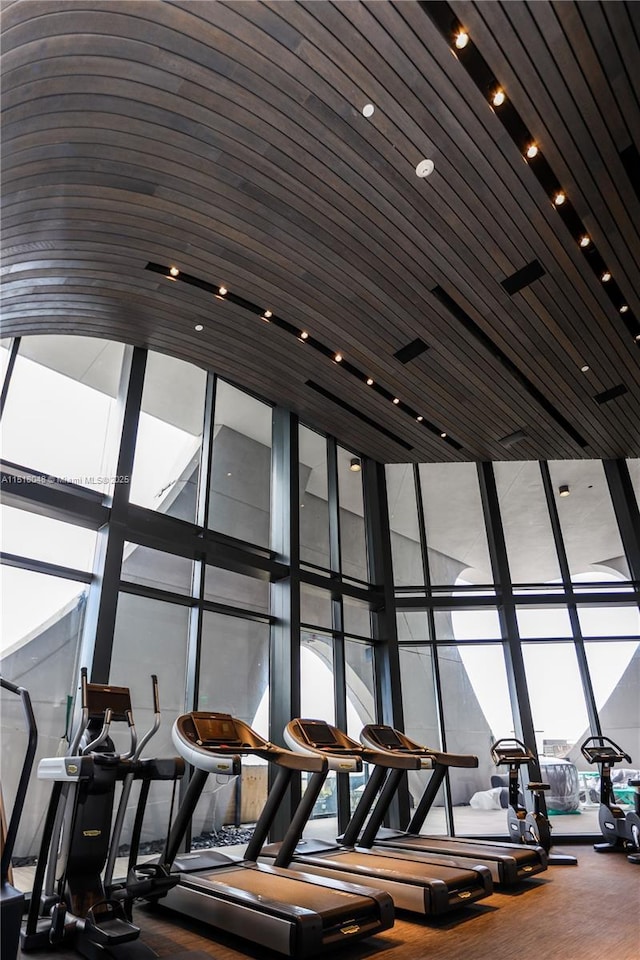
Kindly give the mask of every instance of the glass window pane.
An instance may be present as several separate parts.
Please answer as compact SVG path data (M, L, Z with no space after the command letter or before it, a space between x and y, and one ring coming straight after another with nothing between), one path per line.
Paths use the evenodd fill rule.
M421 464L419 468L422 490L431 583L435 585L451 585L459 583L492 583L493 579L484 524L476 466L472 463L444 463L440 464Z
M560 578L559 563L554 541L539 464L535 462L495 462L494 471L512 583L543 583Z
M210 484L209 527L219 532L257 545L268 546L270 531L270 498L272 430L272 408L222 381L217 380L216 392L213 451Z
M171 737L172 723L185 709L186 661L189 609L176 603L167 603L121 592L118 602L109 682L130 688L136 730L141 736L152 726L153 709L151 673L158 675L159 699L163 722L145 752L145 756L175 756L176 752ZM149 796L142 837L142 852L149 852L149 845L165 840L173 785L168 781L153 783ZM130 838L138 792L135 788L131 794L122 835L123 850ZM129 742L127 733L118 733L112 728L117 750Z
M464 609L438 610L434 612L434 619L437 639L441 641L449 639L460 640L493 639L501 639L501 633L498 613L495 608L481 608L477 609Z
M13 342L11 338L0 338L0 388L2 387L9 362L12 343Z
M368 604L362 603L345 596L343 599L343 629L345 633L365 637L371 637L371 613Z
M492 777L497 774L490 755L491 744L500 738L513 736L513 721L502 645L475 645L438 647L438 652L447 750L452 753L476 755L480 764L475 768L451 768L450 773L450 784L456 832L460 834L504 834L506 827L506 815L492 783Z
M418 743L440 749L441 745L433 671L432 650L430 646L404 645L399 648L399 657L405 734ZM422 832L434 834L447 834L447 827L444 809L444 792L441 788L422 828ZM408 771L408 784L412 813L419 802L431 776L430 771Z
M364 724L375 722L375 687L374 654L372 645L350 640L345 640L346 693L347 699L347 734L358 741Z
M268 737L269 631L269 624L205 611L203 615L203 627L200 663L200 682L198 709L230 713L249 724L262 736Z
M578 607L578 614L581 630L584 637L628 636L637 636L640 632L640 611L637 606L618 606L612 605L605 607L596 607L590 606Z
M330 593L313 586L302 583L300 589L300 616L301 623L332 629L332 603Z
M338 487L340 510L340 538L342 575L355 579L368 582L369 578L368 573L363 489L362 482L362 472L351 470L352 461L360 462L360 458L338 446L337 451L338 477Z
M556 493L556 503L572 581L587 572L591 581L599 581L613 575L619 580L629 579L630 575L610 497L602 461L549 461L550 474ZM556 492L562 484L569 487L570 495L561 497Z
M303 717L325 720L330 723L335 723L335 701L333 655L333 641L331 637L320 633L304 630L301 634L301 711Z
M268 613L269 609L270 585L268 581L259 579L208 565L205 572L205 599L210 601L226 603L241 608L254 611Z
M396 587L424 585L424 579L413 464L390 464L385 467L394 582Z
M3 459L100 491L111 489L117 454L119 420L117 400L124 350L124 345L97 339L56 335L23 338L12 376L3 418Z
M1 654L0 671L3 677L27 689L30 695L38 729L38 741L36 755L14 849L14 856L34 863L39 849L43 820L52 784L37 779L36 772L40 759L57 755L66 726L68 698L73 695L88 588L81 584L2 566ZM6 812L12 809L27 742L23 713L20 699L2 691L0 699L0 715L2 750L2 788ZM25 889L22 877L19 888Z
M640 510L640 458L636 459L631 459L627 460L627 465L631 481L635 494L637 505Z
M124 545L121 579L128 582L136 583L185 595L190 595L192 587L193 560L129 542Z
M315 432L301 425L299 429L299 449L300 557L301 561L314 564L328 569L330 565L328 490L327 456L326 439Z
M640 771L640 730L638 706L640 702L640 640L612 642L585 642L585 649L602 732L619 744L632 758L632 768Z
M528 607L517 607L516 612L518 627L521 638L537 638L572 637L572 630L567 607L562 607L532 606Z
M2 504L0 508L0 520L2 532L2 548L4 552L52 563L78 570L90 571L92 567L97 535L95 531L36 514L24 509L13 508Z
M430 640L427 615L424 611L399 611L396 616L397 629L399 642L425 642Z
M172 357L150 351L147 362L130 495L132 503L192 522L196 516L206 383L206 373L198 367Z

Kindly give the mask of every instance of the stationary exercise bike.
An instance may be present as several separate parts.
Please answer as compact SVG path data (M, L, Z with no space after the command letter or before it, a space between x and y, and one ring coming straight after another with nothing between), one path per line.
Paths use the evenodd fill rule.
M595 736L587 739L581 746L581 751L587 762L600 765L600 795L599 822L601 831L607 842L594 844L594 849L598 852L607 852L617 850L626 851L629 862L640 863L640 780L630 780L629 785L634 788L635 800L635 809L625 813L617 803L611 777L611 770L614 765L623 761L632 764L632 758L609 738L604 736Z
M549 865L577 865L577 859L569 854L549 853L552 845L551 832L551 825L545 811L543 800L544 793L551 788L549 784L541 782L529 782L526 789L532 793L534 798L534 808L531 812L520 802L519 791L519 776L521 767L535 761L535 757L521 741L514 738L499 740L492 745L491 754L496 766L508 765L508 825L510 842L540 845L547 854Z

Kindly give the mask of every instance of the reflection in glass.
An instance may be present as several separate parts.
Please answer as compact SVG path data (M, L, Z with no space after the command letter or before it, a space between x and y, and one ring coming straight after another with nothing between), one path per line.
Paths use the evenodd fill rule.
M124 350L124 345L97 339L58 335L23 337L12 375L3 417L3 458L41 472L102 492L112 489L117 452L116 430L119 426L117 400Z
M213 449L210 483L209 527L221 533L262 546L269 545L270 523L272 417L272 408L222 381L218 380L216 390Z
M315 432L301 425L299 429L299 493L300 557L301 561L330 569L329 522L327 458L326 439Z
M341 565L343 575L353 579L368 582L369 578L368 571L366 537L364 514L364 501L361 471L352 471L351 466L353 460L360 461L357 456L338 446L337 451L338 479L338 489L340 509L340 531Z
M440 464L421 464L419 468L422 490L431 583L435 585L453 585L460 583L488 584L493 582L476 467L473 463L444 463Z
M425 580L423 567L413 465L409 464L389 464L385 466L391 545L394 582L396 587L423 585Z
M539 464L535 462L495 462L494 472L512 583L543 583L557 579L560 575L559 565Z
M591 581L606 579L612 575L620 579L629 579L630 575L611 500L602 462L581 460L577 461L549 461L549 469L556 495L556 504L572 581L587 572ZM569 487L570 495L560 497L557 492L562 484Z
M188 521L195 521L203 426L206 373L198 367L172 357L150 352L147 361L130 496L131 502Z

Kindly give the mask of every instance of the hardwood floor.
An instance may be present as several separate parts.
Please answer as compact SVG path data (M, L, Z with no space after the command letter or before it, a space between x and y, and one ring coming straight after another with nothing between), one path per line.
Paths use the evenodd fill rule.
M567 848L578 855L578 867L556 867L525 883L517 891L496 893L491 897L443 920L435 921L399 915L393 930L335 953L344 960L526 960L601 960L605 956L618 960L637 960L640 956L640 867L628 862L622 854L598 855L588 845ZM142 907L136 910L135 920L143 929L142 939L162 958L184 950L199 950L215 960L276 960L280 955L235 938L227 937L198 922L177 916L164 909L152 911ZM48 952L47 956L68 960L77 955L67 949Z

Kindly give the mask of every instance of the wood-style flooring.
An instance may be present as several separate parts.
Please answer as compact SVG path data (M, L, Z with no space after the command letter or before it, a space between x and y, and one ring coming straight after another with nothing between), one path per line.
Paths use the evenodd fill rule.
M406 914L398 916L394 928L376 937L332 952L332 960L423 960L603 960L640 960L640 866L629 863L623 854L598 855L588 845L569 848L579 859L578 867L555 867L525 883L517 891L500 892L445 919L435 921ZM136 922L143 928L142 939L162 958L184 950L201 950L213 960L276 960L282 956L247 942L221 934L199 922L180 917L165 910L150 911L142 906L135 913ZM76 956L72 951L58 949L45 955L66 960ZM41 953L24 956L45 956Z

